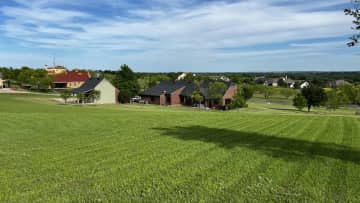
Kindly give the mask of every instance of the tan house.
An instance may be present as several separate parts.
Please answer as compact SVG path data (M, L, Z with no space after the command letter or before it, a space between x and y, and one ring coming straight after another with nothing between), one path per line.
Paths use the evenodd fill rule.
M4 88L4 83L5 81L3 79L2 73L0 73L0 89Z
M46 70L48 75L56 75L64 73L67 71L65 67L61 66L49 67L46 65L45 66L45 70Z
M55 90L56 89L73 89L78 88L84 84L85 82L89 80L91 76L89 72L85 71L69 71L61 74L55 75L54 78L53 82Z
M80 94L80 93L84 94L85 98L86 98L85 101L80 101L86 103L107 104L114 104L118 103L119 90L112 85L107 79L95 78L90 78L89 80L85 82L82 86L73 90L74 95L75 94ZM98 100L94 100L91 98L86 97L94 90L99 91L100 93L100 97Z

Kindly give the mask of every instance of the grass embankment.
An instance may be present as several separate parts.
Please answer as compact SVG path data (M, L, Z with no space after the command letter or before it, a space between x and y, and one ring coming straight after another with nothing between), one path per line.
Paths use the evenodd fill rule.
M0 202L41 202L138 201L169 202L211 201L226 202L236 201L281 202L360 202L360 119L354 116L346 116L350 110L340 111L336 116L321 109L311 114L293 111L290 106L257 102L250 102L250 109L228 112L204 112L189 108L181 108L123 105L95 106L71 106L59 105L49 102L49 96L29 95L0 95L0 114L1 118L0 143Z

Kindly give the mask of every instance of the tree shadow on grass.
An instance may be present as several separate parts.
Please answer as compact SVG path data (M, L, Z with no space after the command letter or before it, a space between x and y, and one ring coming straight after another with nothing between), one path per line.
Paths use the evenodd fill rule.
M284 137L280 137L249 132L245 132L226 129L203 127L205 126L190 126L188 127L160 128L154 128L154 130L160 131L162 135L168 136L187 141L195 140L215 144L222 148L231 149L237 147L247 148L253 150L259 151L269 156L283 159L287 161L299 161L308 159L314 156L318 156L326 158L331 158L354 163L356 164L360 164L360 151L356 149L353 149L347 146L330 143L314 142Z

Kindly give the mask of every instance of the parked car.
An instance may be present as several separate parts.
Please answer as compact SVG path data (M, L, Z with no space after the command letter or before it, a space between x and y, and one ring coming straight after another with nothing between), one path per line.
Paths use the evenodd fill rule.
M141 99L141 97L140 96L136 96L132 98L131 97L131 102L140 103Z

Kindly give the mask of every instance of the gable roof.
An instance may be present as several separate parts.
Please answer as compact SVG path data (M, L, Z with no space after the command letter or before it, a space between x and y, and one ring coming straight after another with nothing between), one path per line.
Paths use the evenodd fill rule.
M195 83L191 81L163 81L159 84L146 90L142 93L139 95L146 96L159 96L165 94L170 94L177 90L181 89L179 88L184 88L180 94L182 96L191 97L192 93L197 90L197 87ZM209 88L212 82L208 81L204 81L200 86L200 92L205 98L209 98L208 93ZM234 83L219 81L223 83L227 86L227 89L223 92L220 94L225 94L225 93L229 87L235 85Z
M91 78L88 80L81 86L80 87L73 90L73 93L85 93L95 89L95 87L104 79L96 78Z
M53 81L55 83L59 83L76 82L84 82L90 79L90 75L89 72L85 71L68 71L70 72L61 73L63 74L56 75Z
M191 83L191 81L161 81L160 84L157 85L144 91L141 95L148 96L159 96L163 94L170 94L179 89L185 87Z

